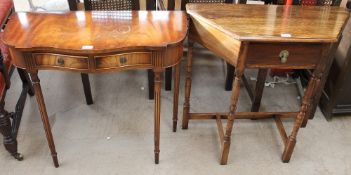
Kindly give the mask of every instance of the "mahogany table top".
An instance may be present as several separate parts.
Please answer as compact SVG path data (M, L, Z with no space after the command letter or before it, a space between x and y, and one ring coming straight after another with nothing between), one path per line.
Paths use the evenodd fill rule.
M126 49L137 49L166 47L183 41L187 33L187 17L185 13L180 11L74 11L68 12L20 12L13 15L7 26L3 40L7 45L15 47L16 49L29 50L47 49L49 50L66 51L72 53L100 53L118 51Z

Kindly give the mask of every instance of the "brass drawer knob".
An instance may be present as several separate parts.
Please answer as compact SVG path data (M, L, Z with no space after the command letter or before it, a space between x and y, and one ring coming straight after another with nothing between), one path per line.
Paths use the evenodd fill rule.
M57 61L58 65L62 65L60 66L64 65L64 61L65 62L63 57L59 57Z
M288 59L289 53L290 52L286 50L282 50L279 55L280 59L281 64L282 63L286 63Z
M127 61L128 60L124 57L122 57L119 59L120 63L121 64L125 64Z

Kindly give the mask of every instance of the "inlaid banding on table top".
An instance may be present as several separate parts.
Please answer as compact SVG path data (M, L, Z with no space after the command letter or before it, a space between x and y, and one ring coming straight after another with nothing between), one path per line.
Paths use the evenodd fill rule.
M187 4L186 8L192 19L200 24L205 23L214 27L237 40L244 41L275 42L279 42L283 41L288 42L337 42L339 37L339 29L344 27L346 19L350 16L348 12L345 8L335 7L307 6L302 7L298 6L286 6L270 5L264 6L260 5L216 4L201 4L195 3L193 4ZM333 14L329 12L333 10Z
M185 39L187 31L187 17L185 12L179 11L76 11L62 12L55 13L51 12L20 12L13 15L6 28L15 28L16 30L5 32L3 41L8 45L28 51L42 49L49 49L57 51L64 51L72 53L102 53L126 50L131 49L142 49L147 47L151 50L152 48L156 49L177 44Z

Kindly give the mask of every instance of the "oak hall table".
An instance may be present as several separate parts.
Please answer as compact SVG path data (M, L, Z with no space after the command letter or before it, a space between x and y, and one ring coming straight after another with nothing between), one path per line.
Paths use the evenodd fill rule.
M313 104L324 85L325 79L333 59L333 55L341 37L341 32L350 14L344 8L334 7L323 7L259 5L195 4L188 4L186 8L191 19L189 29L189 49L188 53L185 97L182 128L187 130L189 119L216 119L221 145L221 153L220 164L227 164L234 119L253 119L274 118L285 147L282 156L282 162L289 162L296 142L297 133L303 122L307 118ZM192 69L192 60L193 42L199 43L213 52L235 67L235 75L229 108L229 112L199 113L189 113ZM261 80L267 75L267 70L271 68L278 69L309 69L314 70L303 99L299 112L258 112L262 95L264 84ZM244 70L249 68L259 69L258 78L256 85L251 112L236 112L240 88L240 83ZM284 118L295 118L291 135L287 135L282 122ZM228 119L225 131L221 119Z
M184 12L176 11L172 12L162 11L78 11L74 12L17 13L12 16L7 26L7 29L4 34L4 41L9 47L16 66L25 69L29 72L32 79L43 124L55 167L59 166L54 142L38 75L38 70L55 70L70 71L88 73L95 73L126 70L143 69L153 69L155 76L154 80L155 86L155 108L154 112L155 128L155 164L159 162L160 121L161 85L161 74L166 67L175 66L174 111L173 119L176 126L177 118L177 110L179 87L179 65L183 52L183 48L182 43L187 33L187 18Z

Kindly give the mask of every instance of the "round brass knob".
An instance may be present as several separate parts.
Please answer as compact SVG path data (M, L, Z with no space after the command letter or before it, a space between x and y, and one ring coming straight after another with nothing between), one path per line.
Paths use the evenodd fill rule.
M282 63L286 63L288 59L289 53L290 52L286 50L282 50L279 55L280 59L281 64Z

